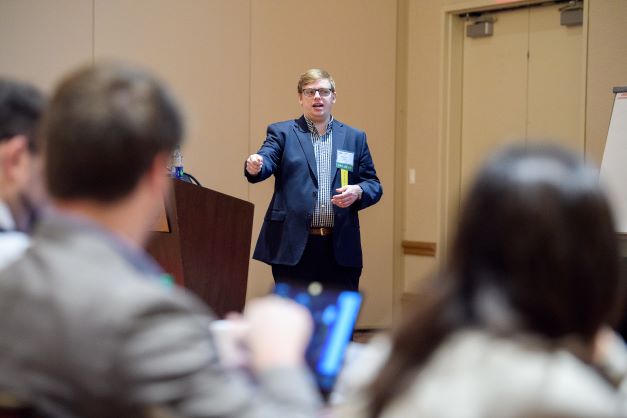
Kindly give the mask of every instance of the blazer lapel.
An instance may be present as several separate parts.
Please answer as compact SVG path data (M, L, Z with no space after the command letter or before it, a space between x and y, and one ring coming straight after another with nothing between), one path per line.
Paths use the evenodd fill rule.
M338 149L344 149L344 143L346 134L346 130L342 123L333 120L332 146L331 167L334 174L331 182L332 188L335 181L336 176L339 171L336 167L337 159L337 153Z
M317 167L316 162L315 155L311 138L304 116L301 116L296 122L294 129L300 144L306 157L315 185L318 187Z

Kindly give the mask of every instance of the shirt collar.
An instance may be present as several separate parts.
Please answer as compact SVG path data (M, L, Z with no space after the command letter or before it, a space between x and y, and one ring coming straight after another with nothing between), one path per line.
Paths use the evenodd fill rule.
M0 230L16 230L16 225L14 219L9 208L7 204L0 200Z
M76 214L72 214L52 208L48 208L44 215L42 226L48 225L67 230L74 230L93 235L99 237L101 241L106 243L117 253L139 272L152 276L160 277L164 273L160 266L143 249L132 244L124 238L109 230L91 219L87 217Z
M321 136L320 135L314 123L306 117L305 118L309 132L317 136ZM334 119L332 115L331 115L330 119L327 125L326 131L326 135L327 134L332 131L332 126Z

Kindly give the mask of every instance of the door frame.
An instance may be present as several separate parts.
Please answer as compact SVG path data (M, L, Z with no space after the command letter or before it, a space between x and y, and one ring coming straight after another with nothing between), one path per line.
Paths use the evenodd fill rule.
M442 105L439 114L439 159L440 163L438 211L439 217L439 225L437 261L442 266L449 252L450 239L455 230L461 203L461 161L463 63L464 21L458 18L459 14L474 12L485 12L530 5L545 3L547 0L514 0L510 1L476 0L467 3L445 6L441 14L441 38L442 42L440 96ZM579 126L579 134L585 147L586 96L588 29L589 0L584 0L583 7L582 54L581 106L580 110L581 118Z

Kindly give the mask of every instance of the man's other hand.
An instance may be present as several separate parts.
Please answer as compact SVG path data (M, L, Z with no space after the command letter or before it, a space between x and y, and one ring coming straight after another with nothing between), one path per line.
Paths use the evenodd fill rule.
M338 207L345 208L353 204L356 200L360 199L363 191L359 185L349 185L336 189L339 194L332 197L331 202Z

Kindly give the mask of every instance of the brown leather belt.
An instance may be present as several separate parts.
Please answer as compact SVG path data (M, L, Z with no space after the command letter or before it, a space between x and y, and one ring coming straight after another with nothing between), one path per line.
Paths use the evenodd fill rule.
M309 230L310 235L324 236L331 235L333 230L333 228L327 227L319 227L315 228L310 228L310 232Z

